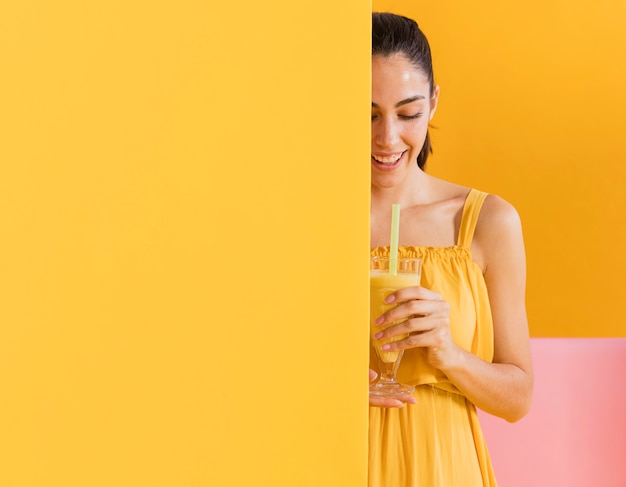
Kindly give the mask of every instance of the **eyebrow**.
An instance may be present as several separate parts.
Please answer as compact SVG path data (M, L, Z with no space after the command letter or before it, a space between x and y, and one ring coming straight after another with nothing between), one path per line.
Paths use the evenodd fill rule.
M417 95L400 101L394 106L397 108L399 107L413 102L416 101L425 99L425 97L421 95ZM379 107L376 103L372 102L372 107L377 108Z

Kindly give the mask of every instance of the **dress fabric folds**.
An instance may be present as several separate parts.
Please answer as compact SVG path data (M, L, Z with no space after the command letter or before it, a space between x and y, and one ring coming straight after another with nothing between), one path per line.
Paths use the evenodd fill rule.
M398 372L398 381L415 386L416 404L398 408L369 407L369 487L497 487L496 481L475 408L439 370L433 368L426 362L423 349L405 350ZM487 289L481 269L472 259L470 247L479 213L487 193L472 189L466 198L456 246L443 248L403 246L399 248L399 257L417 257L422 259L421 285L439 293L450 305L450 326L453 339L460 346L489 362L493 361L493 324ZM389 256L389 247L377 247L371 250L371 256ZM377 358L372 348L370 362L373 369L378 370Z

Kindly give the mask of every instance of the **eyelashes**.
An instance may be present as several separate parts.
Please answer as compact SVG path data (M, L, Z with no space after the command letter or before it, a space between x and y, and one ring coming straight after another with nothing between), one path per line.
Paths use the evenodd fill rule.
M419 112L413 115L399 115L399 118L403 120L413 120L418 118L422 116L423 114L423 112Z
M409 121L410 120L414 120L420 118L423 114L423 112L418 112L418 113L411 115L407 115L399 114L398 117L401 120ZM379 117L376 115L372 115L371 118L372 121L376 120Z

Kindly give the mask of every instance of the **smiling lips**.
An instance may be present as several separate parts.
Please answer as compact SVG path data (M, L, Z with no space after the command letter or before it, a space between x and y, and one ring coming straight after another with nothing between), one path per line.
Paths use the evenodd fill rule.
M371 154L374 161L385 166L394 166L402 157L406 151L394 154Z

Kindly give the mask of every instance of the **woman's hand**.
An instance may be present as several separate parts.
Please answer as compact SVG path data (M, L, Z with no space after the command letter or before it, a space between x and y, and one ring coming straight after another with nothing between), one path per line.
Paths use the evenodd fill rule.
M400 395L391 397L389 396L378 396L370 394L369 398L369 402L370 406L383 407L395 407L399 408L403 407L405 403L408 404L416 404L416 398L410 394ZM373 370L369 368L369 381L371 382L375 380L378 374Z
M382 327L390 326L374 335L374 339L384 341L396 336L408 335L407 338L386 344L380 348L384 351L396 351L422 347L427 349L426 356L429 363L435 368L444 370L459 360L459 348L452 340L450 329L450 306L438 293L419 286L401 289L389 295L384 301L388 304L398 304L393 308L389 310L376 320L376 324ZM403 321L395 325L388 325L399 321Z

